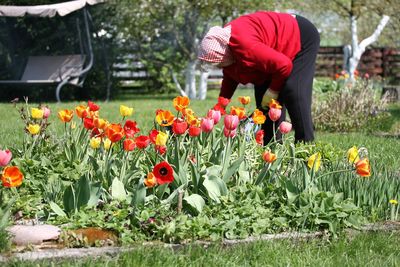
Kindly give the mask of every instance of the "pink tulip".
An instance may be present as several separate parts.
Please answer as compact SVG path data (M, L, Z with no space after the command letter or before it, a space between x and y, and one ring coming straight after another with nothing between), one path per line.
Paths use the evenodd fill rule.
M212 131L212 130L214 126L214 120L210 118L203 118L201 122L201 129L202 131L207 133Z
M5 167L10 161L12 157L12 155L11 151L7 150L0 150L0 165L1 167Z
M282 113L281 109L274 108L270 108L268 112L269 118L273 121L275 122L276 121L281 117L281 113Z
M212 118L214 122L214 126L215 125L220 121L221 117L221 112L218 110L216 110L212 109L208 111L207 116L208 118Z
M228 137L232 138L236 136L237 131L236 129L232 130L230 130L224 127L224 131L223 129L225 137L230 138Z
M43 114L43 118L45 119L49 117L51 112L50 109L44 106L43 108L42 106Z
M290 132L292 128L292 124L290 122L284 121L279 125L279 129L282 134L286 134Z
M235 130L237 127L239 123L239 119L237 115L226 115L224 119L224 124L226 129L227 128L229 130Z

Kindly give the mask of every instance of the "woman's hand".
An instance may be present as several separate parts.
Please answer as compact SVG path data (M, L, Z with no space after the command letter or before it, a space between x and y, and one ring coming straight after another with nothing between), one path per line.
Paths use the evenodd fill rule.
M278 96L279 96L279 92L278 91L274 91L268 88L264 95L262 99L261 106L263 109L267 109L270 102L273 99L277 100Z

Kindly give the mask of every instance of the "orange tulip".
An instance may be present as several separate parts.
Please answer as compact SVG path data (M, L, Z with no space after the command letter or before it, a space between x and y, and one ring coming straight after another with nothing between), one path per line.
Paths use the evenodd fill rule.
M114 143L117 142L122 139L124 135L124 131L121 125L119 124L110 124L106 129L106 135L110 141Z
M21 185L24 177L22 173L17 166L9 166L4 168L1 178L3 186L6 187L10 188L11 187L17 187Z
M238 99L241 104L245 105L249 104L251 99L250 98L249 96L239 96Z
M88 107L87 107L84 105L80 105L76 107L75 106L75 111L78 117L81 118L86 118L88 116L89 112Z
M264 161L268 163L273 163L277 158L276 154L272 153L272 152L268 150L264 152L262 156Z
M106 120L96 117L94 117L93 122L95 127L101 129L103 129L103 131L106 127L108 123Z
M356 171L357 174L363 177L369 177L371 174L371 170L369 162L367 158L360 160L355 163Z
M263 124L265 122L266 118L266 117L263 113L263 112L257 109L253 112L253 114L252 118L254 123L257 124Z
M173 99L173 105L176 110L182 112L182 110L188 107L190 103L190 101L188 97L184 96L179 96Z
M166 110L158 110L156 114L156 119L157 123L161 126L171 126L174 121L174 116L170 111Z
M234 115L238 116L239 120L242 120L246 118L246 112L245 108L241 107L236 107L233 106L232 105L230 114L233 115Z
M282 109L282 107L278 101L274 99L271 99L270 103L269 104L269 108Z
M70 122L73 117L73 110L72 110L64 109L66 110L62 110L58 112L58 116L61 121L65 123Z
M156 178L153 173L154 172L150 172L150 174L149 172L146 179L144 179L144 183L147 188L150 188L154 187L157 183Z

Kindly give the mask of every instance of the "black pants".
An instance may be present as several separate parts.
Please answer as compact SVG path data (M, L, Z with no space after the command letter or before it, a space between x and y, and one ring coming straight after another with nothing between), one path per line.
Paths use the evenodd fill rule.
M278 99L282 106L282 115L280 119L274 123L276 131L280 123L285 120L286 108L288 112L295 132L295 138L296 142L303 141L313 141L314 135L311 113L312 91L316 57L319 49L320 39L318 31L312 23L306 19L300 16L296 16L300 31L301 41L301 49L293 61L293 68L291 73L280 92ZM270 80L262 85L255 86L255 96L257 108L263 111L267 118L266 122L261 126L264 130L264 144L267 144L273 137L273 122L267 117L267 110L262 110L261 105L262 97L269 86ZM276 136L278 140L282 139L279 130Z

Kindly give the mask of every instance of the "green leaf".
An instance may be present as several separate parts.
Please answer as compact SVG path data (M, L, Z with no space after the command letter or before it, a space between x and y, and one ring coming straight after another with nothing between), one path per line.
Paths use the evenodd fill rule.
M200 195L196 194L192 194L192 195L185 197L183 200L193 208L198 212L196 213L201 213L204 206L205 206L205 202L203 198Z
M229 166L226 172L221 175L223 175L223 179L226 183L229 179L229 178L233 176L240 166L244 159L244 156L242 156L239 158Z
M127 196L124 185L118 178L119 177L115 177L112 182L111 193L112 197L117 200L122 201L126 200Z
M206 177L206 178L203 183L203 185L206 189L209 197L213 200L218 203L220 202L219 197L227 194L227 188L225 183L222 179L215 176L209 176L211 177Z
M63 200L64 208L68 213L75 210L76 204L75 194L74 190L73 185L68 186L64 192Z
M51 209L59 216L63 217L67 217L66 213L59 207L59 205L52 201L49 204Z
M289 204L293 203L297 198L299 194L299 192L296 186L289 180L288 179L285 183L286 188L286 192L288 199Z
M101 189L102 189L100 181L99 183L91 184L90 191L90 197L87 204L90 207L96 206L101 195Z
M90 190L90 184L89 180L86 175L82 175L77 184L75 184L75 189L77 200L77 208L79 211L80 207L87 205L88 202L90 198L91 193Z
M144 184L143 185L143 181L139 181L137 188L132 199L132 204L135 206L144 205L146 196L146 188Z

